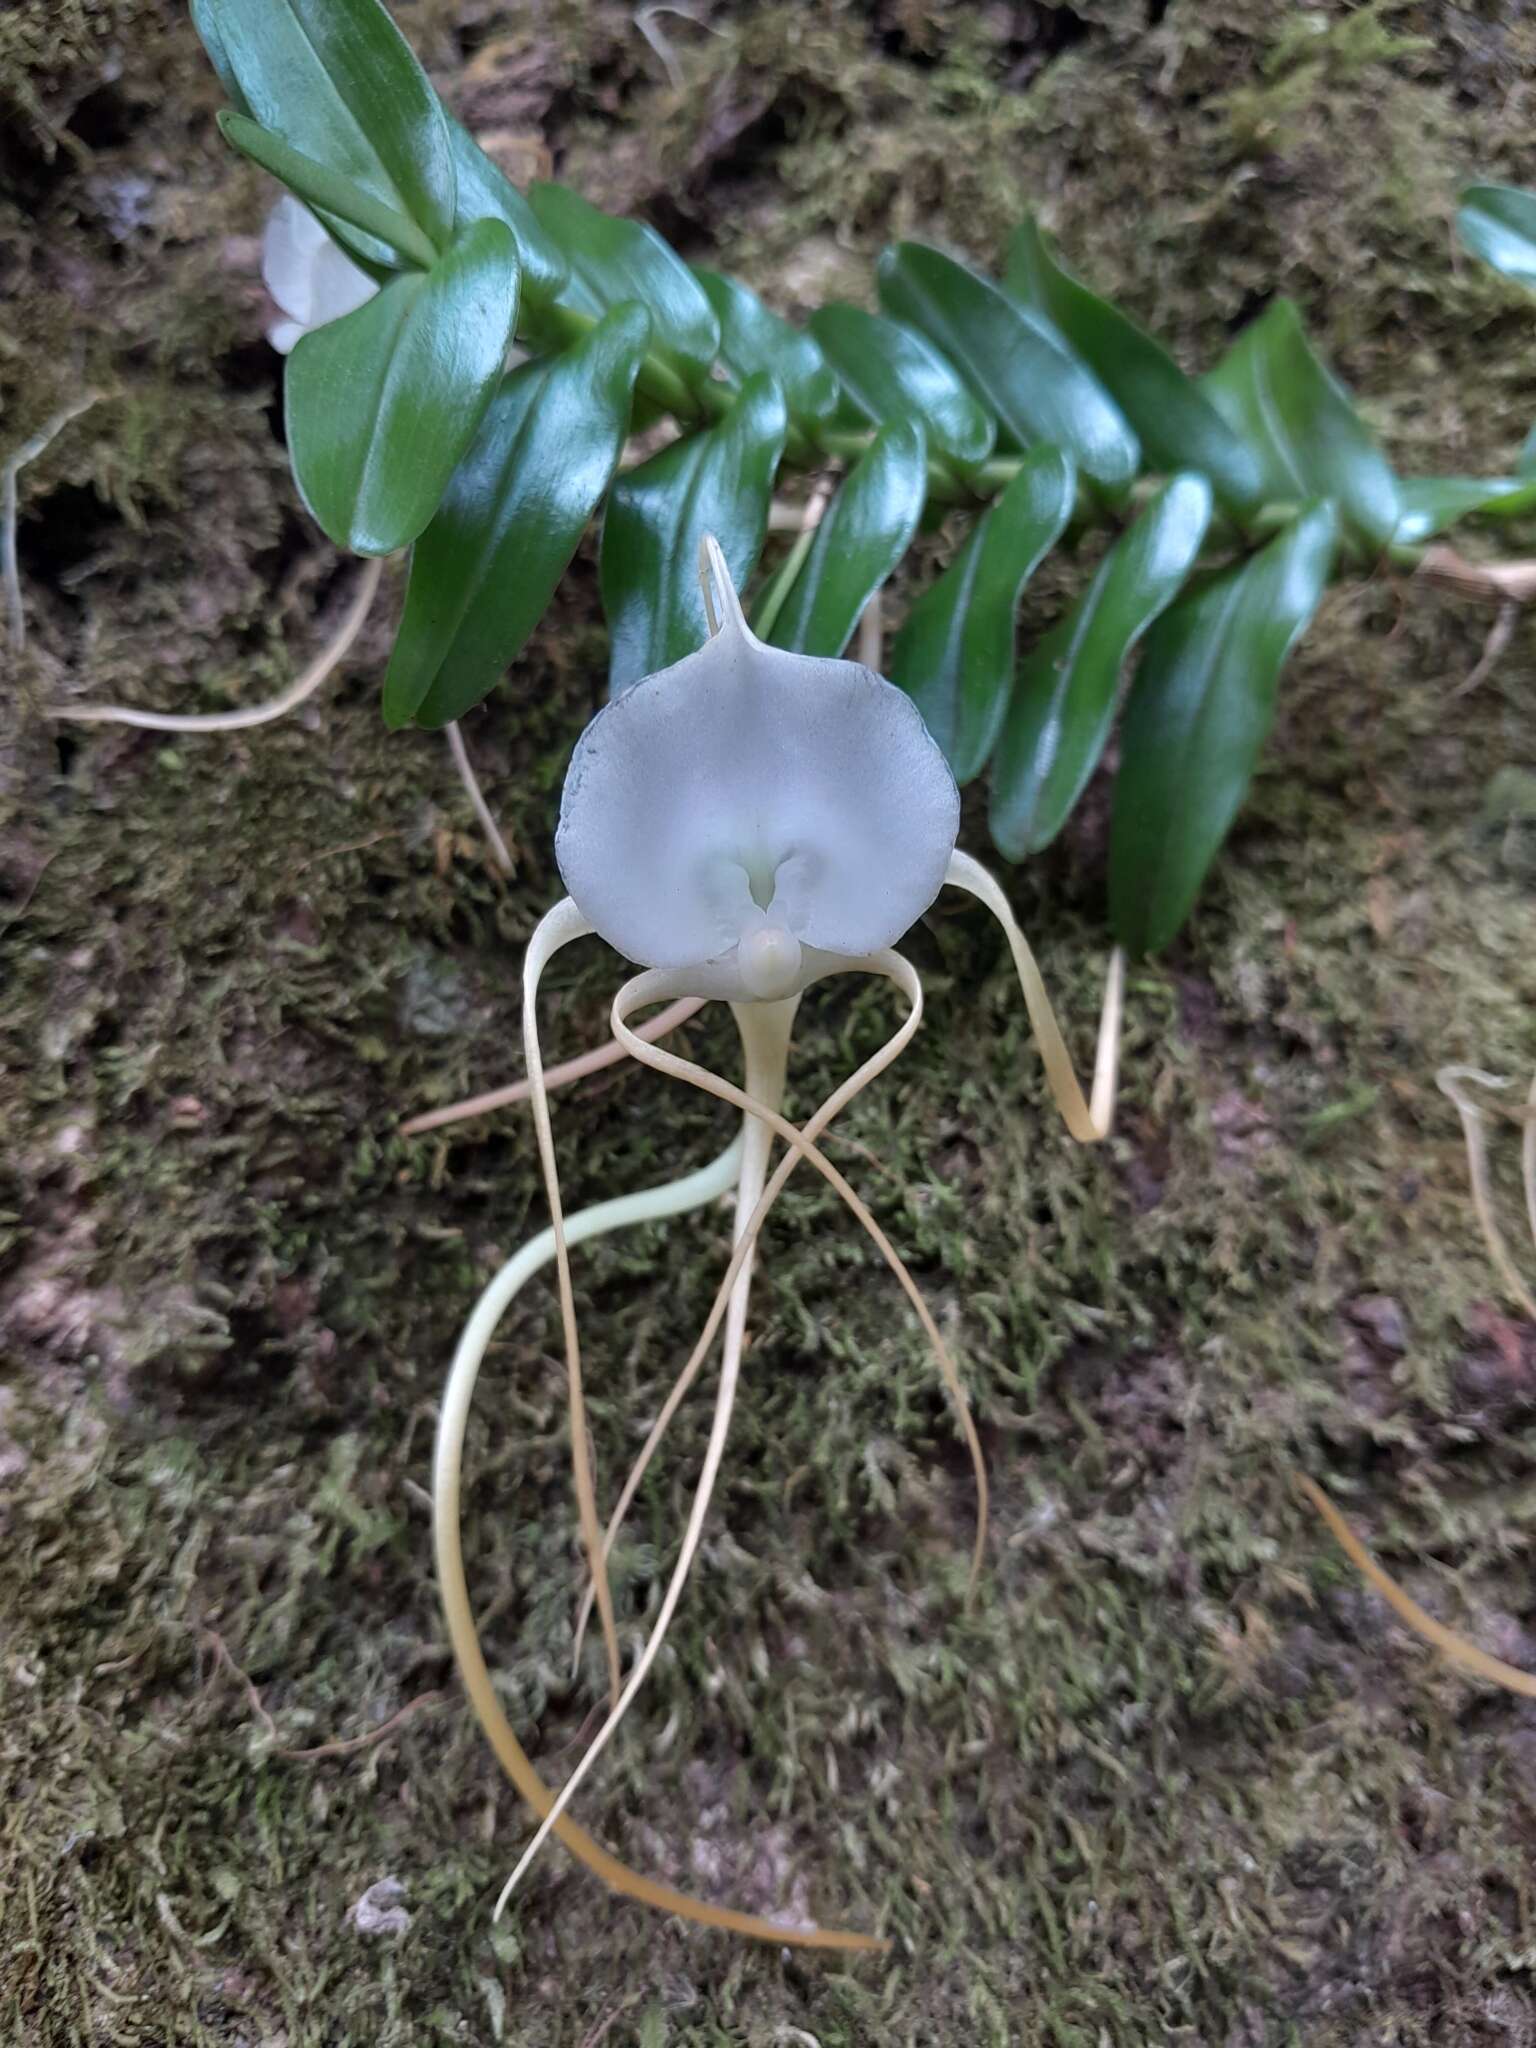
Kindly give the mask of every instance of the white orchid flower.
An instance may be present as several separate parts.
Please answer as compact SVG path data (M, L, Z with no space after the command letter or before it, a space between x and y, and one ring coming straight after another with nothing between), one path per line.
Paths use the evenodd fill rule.
M872 1936L781 1923L692 1899L620 1864L567 1816L566 1805L610 1739L657 1657L699 1545L736 1398L757 1235L792 1170L803 1159L829 1182L891 1266L924 1328L971 1453L978 1490L972 1583L982 1562L987 1505L986 1471L956 1366L909 1272L868 1209L815 1142L842 1108L892 1062L917 1031L924 1007L918 975L893 946L949 882L981 898L1004 925L1053 1096L1073 1135L1088 1143L1107 1135L1113 1102L1124 961L1112 958L1091 1100L1084 1099L1029 948L998 883L955 845L960 803L949 769L909 699L864 665L788 654L761 644L748 627L717 543L705 540L702 573L710 636L700 651L629 689L600 712L577 743L565 786L555 852L569 895L539 923L524 958L524 1039L533 1112L552 1224L505 1265L482 1295L459 1343L442 1405L433 1477L437 1564L450 1636L470 1698L501 1762L542 1823L502 1895L502 1904L550 1831L616 1890L682 1916L764 1940L847 1950L885 1947ZM530 1277L553 1259L557 1267L568 1375L573 1474L590 1582L606 1645L612 1704L608 1718L557 1797L546 1787L510 1726L486 1667L465 1582L459 1522L462 1455L469 1405L482 1356L503 1313ZM563 1218L536 1017L539 977L557 949L595 932L640 968L613 999L613 1037L642 1064L727 1100L743 1114L742 1132L719 1159L679 1181ZM604 1530L597 1513L568 1248L600 1232L701 1207L735 1191L734 1251L702 1334L667 1398ZM645 1469L723 1324L722 1362L711 1435L678 1557L644 1650L623 1682L605 1561ZM780 1113L793 1021L800 994L815 980L844 971L883 977L907 998L908 1012L893 1036L798 1128ZM645 1040L629 1020L641 1008L682 997L729 1001L746 1054L744 1087ZM775 1138L787 1148L771 1175L767 1167Z
M283 316L267 330L267 341L285 356L305 334L357 309L375 295L379 286L341 248L314 213L291 194L283 194L269 214L263 238L262 278Z

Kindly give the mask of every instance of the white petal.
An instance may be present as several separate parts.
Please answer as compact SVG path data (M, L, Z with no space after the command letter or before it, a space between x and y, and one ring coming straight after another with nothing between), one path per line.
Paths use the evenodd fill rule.
M266 337L270 345L280 354L287 355L308 330L301 322L285 319L277 322L268 328Z
M732 595L723 627L698 653L630 688L599 713L576 746L564 791L555 852L569 892L597 931L628 958L651 967L683 967L716 958L742 937L749 903L767 909L808 947L860 957L892 944L939 893L958 829L959 797L949 769L909 698L859 663L790 655L763 645L747 629Z
M313 301L308 324L314 328L347 315L376 295L379 286L329 237L315 255L312 276Z
M291 195L284 195L271 210L264 233L262 273L266 287L280 309L303 332L343 316L371 298L378 288L372 279L343 251L312 212ZM286 345L273 341L285 354L298 335L289 338Z
M318 219L292 195L285 194L274 206L267 221L263 239L262 278L270 294L282 311L305 327L311 324L313 263L315 252L328 238Z

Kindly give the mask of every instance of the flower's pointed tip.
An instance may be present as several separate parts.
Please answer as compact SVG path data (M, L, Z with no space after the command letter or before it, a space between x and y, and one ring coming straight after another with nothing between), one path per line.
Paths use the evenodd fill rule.
M715 637L727 623L752 638L723 549L713 533L705 532L700 541L698 571L710 636Z

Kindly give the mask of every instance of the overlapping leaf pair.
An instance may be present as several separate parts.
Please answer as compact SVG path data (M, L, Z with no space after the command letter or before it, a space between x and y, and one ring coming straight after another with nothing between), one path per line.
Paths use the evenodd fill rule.
M879 312L828 304L796 331L736 280L686 266L650 228L605 215L559 184L517 192L447 111L378 0L193 0L195 19L235 107L222 120L229 139L291 187L382 288L366 305L298 341L287 372L287 435L300 490L330 538L363 554L414 548L405 610L383 697L390 724L444 725L488 694L527 641L593 517L602 512L601 587L611 631L611 689L679 660L705 633L693 568L702 534L715 533L738 584L757 571L777 485L789 472L845 470L823 518L765 577L753 609L761 637L791 651L837 656L921 529L959 521L948 568L913 602L889 660L964 783L990 767L992 836L1011 859L1039 850L1057 835L1105 752L1134 652L1111 834L1110 901L1117 936L1137 951L1163 946L1178 929L1241 802L1272 719L1280 670L1342 557L1367 564L1473 511L1508 516L1536 501L1529 479L1398 481L1340 387L1309 349L1296 308L1277 299L1206 378L1190 379L1157 342L1059 266L1033 221L1014 234L1001 282L916 242L886 249L878 268ZM1019 656L1018 607L1039 563L1093 524L1114 535L1077 604ZM1536 276L1536 223L1483 187L1463 225L1493 259ZM671 414L680 436L640 465L619 471L629 434Z

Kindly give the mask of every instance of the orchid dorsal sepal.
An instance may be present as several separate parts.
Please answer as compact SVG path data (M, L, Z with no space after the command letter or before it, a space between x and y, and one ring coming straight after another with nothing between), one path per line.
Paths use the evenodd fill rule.
M908 696L859 663L791 654L758 641L747 622L717 543L705 539L707 611L716 628L695 654L629 687L598 714L575 747L563 797L555 850L566 885L600 935L638 966L705 972L697 992L743 1000L780 1000L825 971L819 956L868 957L894 944L933 902L943 884L959 823L959 794L942 755Z

